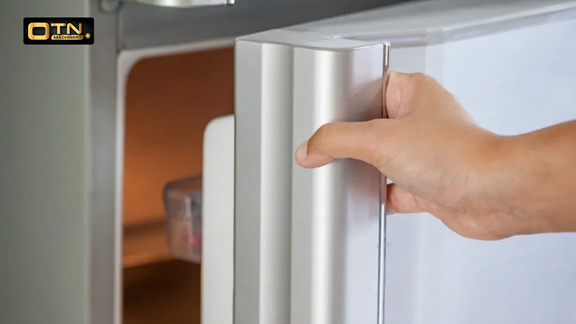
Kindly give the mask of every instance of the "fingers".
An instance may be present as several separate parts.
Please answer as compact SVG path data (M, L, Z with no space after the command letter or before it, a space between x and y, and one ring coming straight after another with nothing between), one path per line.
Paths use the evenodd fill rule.
M406 86L410 80L410 75L402 73L396 72L391 72L388 78L387 86L385 96L385 106L388 118L394 119L399 117L399 115L402 98L406 96Z
M370 164L375 164L377 159L377 150L381 145L384 138L380 138L380 134L384 134L385 120L375 120L366 122L353 122L347 123L339 122L326 124L319 128L309 140L300 145L296 152L296 160L299 165L308 168L313 168L322 166L329 163L335 159L350 158L361 160Z
M296 153L296 160L301 166L309 168L319 167L329 163L335 159L342 158L354 158L375 165L378 159L386 155L386 152L378 152L378 148L387 147L381 142L385 140L382 136L387 133L382 127L388 123L384 120L375 120L367 122L343 123L332 123L322 126L310 139L299 147ZM403 117L418 109L425 109L432 106L428 103L434 103L450 94L442 88L440 84L432 78L421 73L409 74L394 72L389 76L386 94L386 107L389 118L394 119Z
M385 207L387 216L398 213L415 213L428 211L428 208L426 208L429 203L426 201L397 186L396 184L389 184L387 187L387 192L386 203Z
M414 73L410 74L395 72L389 74L385 98L388 118L395 119L404 117L418 110L433 109L437 107L444 107L448 103L454 100L453 96L447 91L443 87L440 83L433 78L422 73Z

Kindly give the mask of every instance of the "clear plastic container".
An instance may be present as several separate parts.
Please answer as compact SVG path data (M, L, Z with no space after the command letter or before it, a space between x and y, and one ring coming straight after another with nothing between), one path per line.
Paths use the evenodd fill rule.
M197 263L201 263L202 239L202 176L193 176L171 181L164 186L163 195L166 216L167 220L167 241L170 252L174 257L179 259Z

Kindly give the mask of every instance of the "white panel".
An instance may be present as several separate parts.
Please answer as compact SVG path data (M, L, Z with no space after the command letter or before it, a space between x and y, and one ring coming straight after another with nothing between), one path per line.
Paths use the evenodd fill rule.
M202 303L201 308L202 324L233 324L234 239L234 116L225 116L213 120L207 127L204 138L203 175L202 263Z
M465 239L449 231L441 222L426 214L390 216L387 227L386 323L403 324L425 324L429 323L456 324L482 324L487 323L510 324L570 324L576 322L576 255L573 249L576 245L576 234L553 234L518 237L496 242L485 242ZM447 88L455 93L464 106L482 126L501 134L518 134L576 118L576 61L573 54L576 50L576 20L571 20L526 28L439 45L391 50L391 69L403 71L423 71L441 80Z
M576 1L572 0L485 0L481 1L465 0L434 0L410 2L371 10L363 12L292 27L289 29L300 31L315 32L338 38L361 39L365 40L386 39L394 42L395 46L413 43L422 44L438 43L472 37L488 33L522 27L575 17Z

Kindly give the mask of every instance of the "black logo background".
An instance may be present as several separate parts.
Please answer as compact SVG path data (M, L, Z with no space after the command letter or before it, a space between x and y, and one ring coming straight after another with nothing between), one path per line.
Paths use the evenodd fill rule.
M94 19L85 17L75 17L70 18L66 17L28 17L23 19L23 42L27 45L90 45L94 44ZM82 23L82 35L90 34L89 38L85 37L81 40L54 40L50 39L46 40L30 40L28 37L28 25L31 23L39 23L71 23L77 28L79 23ZM56 34L57 27L51 27L50 30L51 35ZM62 35L66 34L66 27L61 27L61 33ZM75 31L71 29L71 35L76 35Z

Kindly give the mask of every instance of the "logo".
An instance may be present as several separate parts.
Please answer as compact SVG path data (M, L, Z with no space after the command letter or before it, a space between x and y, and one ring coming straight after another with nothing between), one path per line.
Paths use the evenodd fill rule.
M29 45L90 45L94 44L94 19L81 17L77 18L56 18L52 17L48 18L24 18L24 44Z

